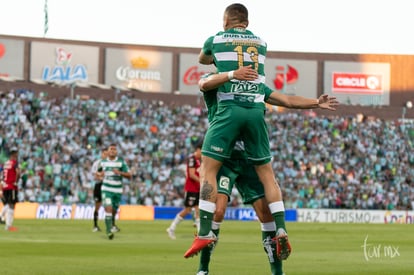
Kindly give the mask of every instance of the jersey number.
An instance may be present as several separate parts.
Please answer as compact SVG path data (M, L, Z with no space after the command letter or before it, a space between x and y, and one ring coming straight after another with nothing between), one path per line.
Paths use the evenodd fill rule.
M248 47L246 51L247 54L249 54L251 60L253 61L254 65L255 66L253 66L256 71L258 71L259 65L259 56L257 48L253 47ZM238 47L234 48L234 51L237 52L237 56L239 68L243 66L244 65L244 61L243 50L242 46L236 46Z

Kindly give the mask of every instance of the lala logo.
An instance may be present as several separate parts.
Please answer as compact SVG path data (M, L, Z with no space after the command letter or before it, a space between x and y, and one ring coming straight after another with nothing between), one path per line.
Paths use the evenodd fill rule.
M274 80L273 81L274 85L277 90L280 90L284 88L287 84L291 84L295 83L298 79L298 71L293 67L289 65L287 65L285 69L285 66L276 66L276 75Z
M56 50L57 57L56 59L56 63L60 65L68 65L66 64L70 63L72 57L72 53L68 52L62 48L58 47Z
M65 84L77 82L78 81L85 82L88 80L88 76L86 66L82 64L76 64L73 66L70 64L72 60L73 54L65 49L61 47L56 47L56 66L44 66L42 74L42 79L46 81L65 83Z

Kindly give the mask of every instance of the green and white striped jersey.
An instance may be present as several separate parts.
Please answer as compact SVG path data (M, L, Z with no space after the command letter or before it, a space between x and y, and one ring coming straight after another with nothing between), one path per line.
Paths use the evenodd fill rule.
M250 65L258 72L259 76L257 80L253 81L241 81L234 79L219 87L217 95L217 100L220 105L239 105L249 107L256 107L265 108L264 102L265 94L264 88L265 84L265 77L264 68L265 58L267 51L267 43L259 37L255 35L250 31L242 28L233 28L217 34L208 38L204 44L202 52L206 55L213 56L215 64L219 73L235 70L241 67Z
M207 108L208 116L208 121L211 123L216 113L218 108L217 95L218 89L214 89L206 92L202 92L205 104ZM266 85L264 85L264 95L265 93L264 101L267 101L273 91L271 88ZM206 78L207 78L211 75L213 75L216 73L207 73L203 75L202 74L201 79Z
M122 172L128 172L129 168L123 158L118 157L112 161L108 158L101 160L100 165L98 171L103 171L105 173L101 190L116 193L122 193L123 189L122 182L122 175L116 175L113 171L114 169L118 170Z

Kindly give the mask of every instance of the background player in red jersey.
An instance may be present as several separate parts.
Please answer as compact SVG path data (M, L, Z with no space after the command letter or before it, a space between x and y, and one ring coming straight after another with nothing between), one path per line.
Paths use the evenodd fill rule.
M200 185L199 171L201 164L201 150L202 144L200 141L196 146L194 153L189 156L187 160L186 178L185 187L184 185L185 195L184 208L178 213L166 231L171 239L176 239L175 230L178 224L184 219L187 214L191 213L192 209L195 208L195 220L198 231L200 221L199 216L199 211L198 207L199 203Z
M18 163L18 149L13 147L10 151L9 159L5 162L3 170L3 180L2 193L4 204L8 206L6 213L5 225L5 229L9 231L17 231L17 228L12 226L14 218L14 213L15 205L18 200L18 181L20 177L20 171Z

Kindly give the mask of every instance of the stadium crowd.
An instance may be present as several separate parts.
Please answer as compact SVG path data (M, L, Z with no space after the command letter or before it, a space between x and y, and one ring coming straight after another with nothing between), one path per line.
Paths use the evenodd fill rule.
M121 203L166 206L182 206L186 156L191 153L193 145L202 139L208 124L204 107L194 107L187 105L168 105L161 102L135 99L124 95L117 101L74 98L49 98L42 93L38 95L28 90L15 90L2 93L0 100L0 166L5 162L9 149L15 146L19 147L19 161L23 174L20 184L19 201L93 204L93 177L90 172L93 161L99 157L101 148L113 142L117 143L119 152L127 161L134 178L126 182ZM282 188L286 208L328 208L410 210L414 208L414 125L401 125L394 121L385 121L377 119L361 120L357 117L318 116L294 112L269 112L267 116L272 150L274 154L273 168ZM229 206L243 206L235 189Z

